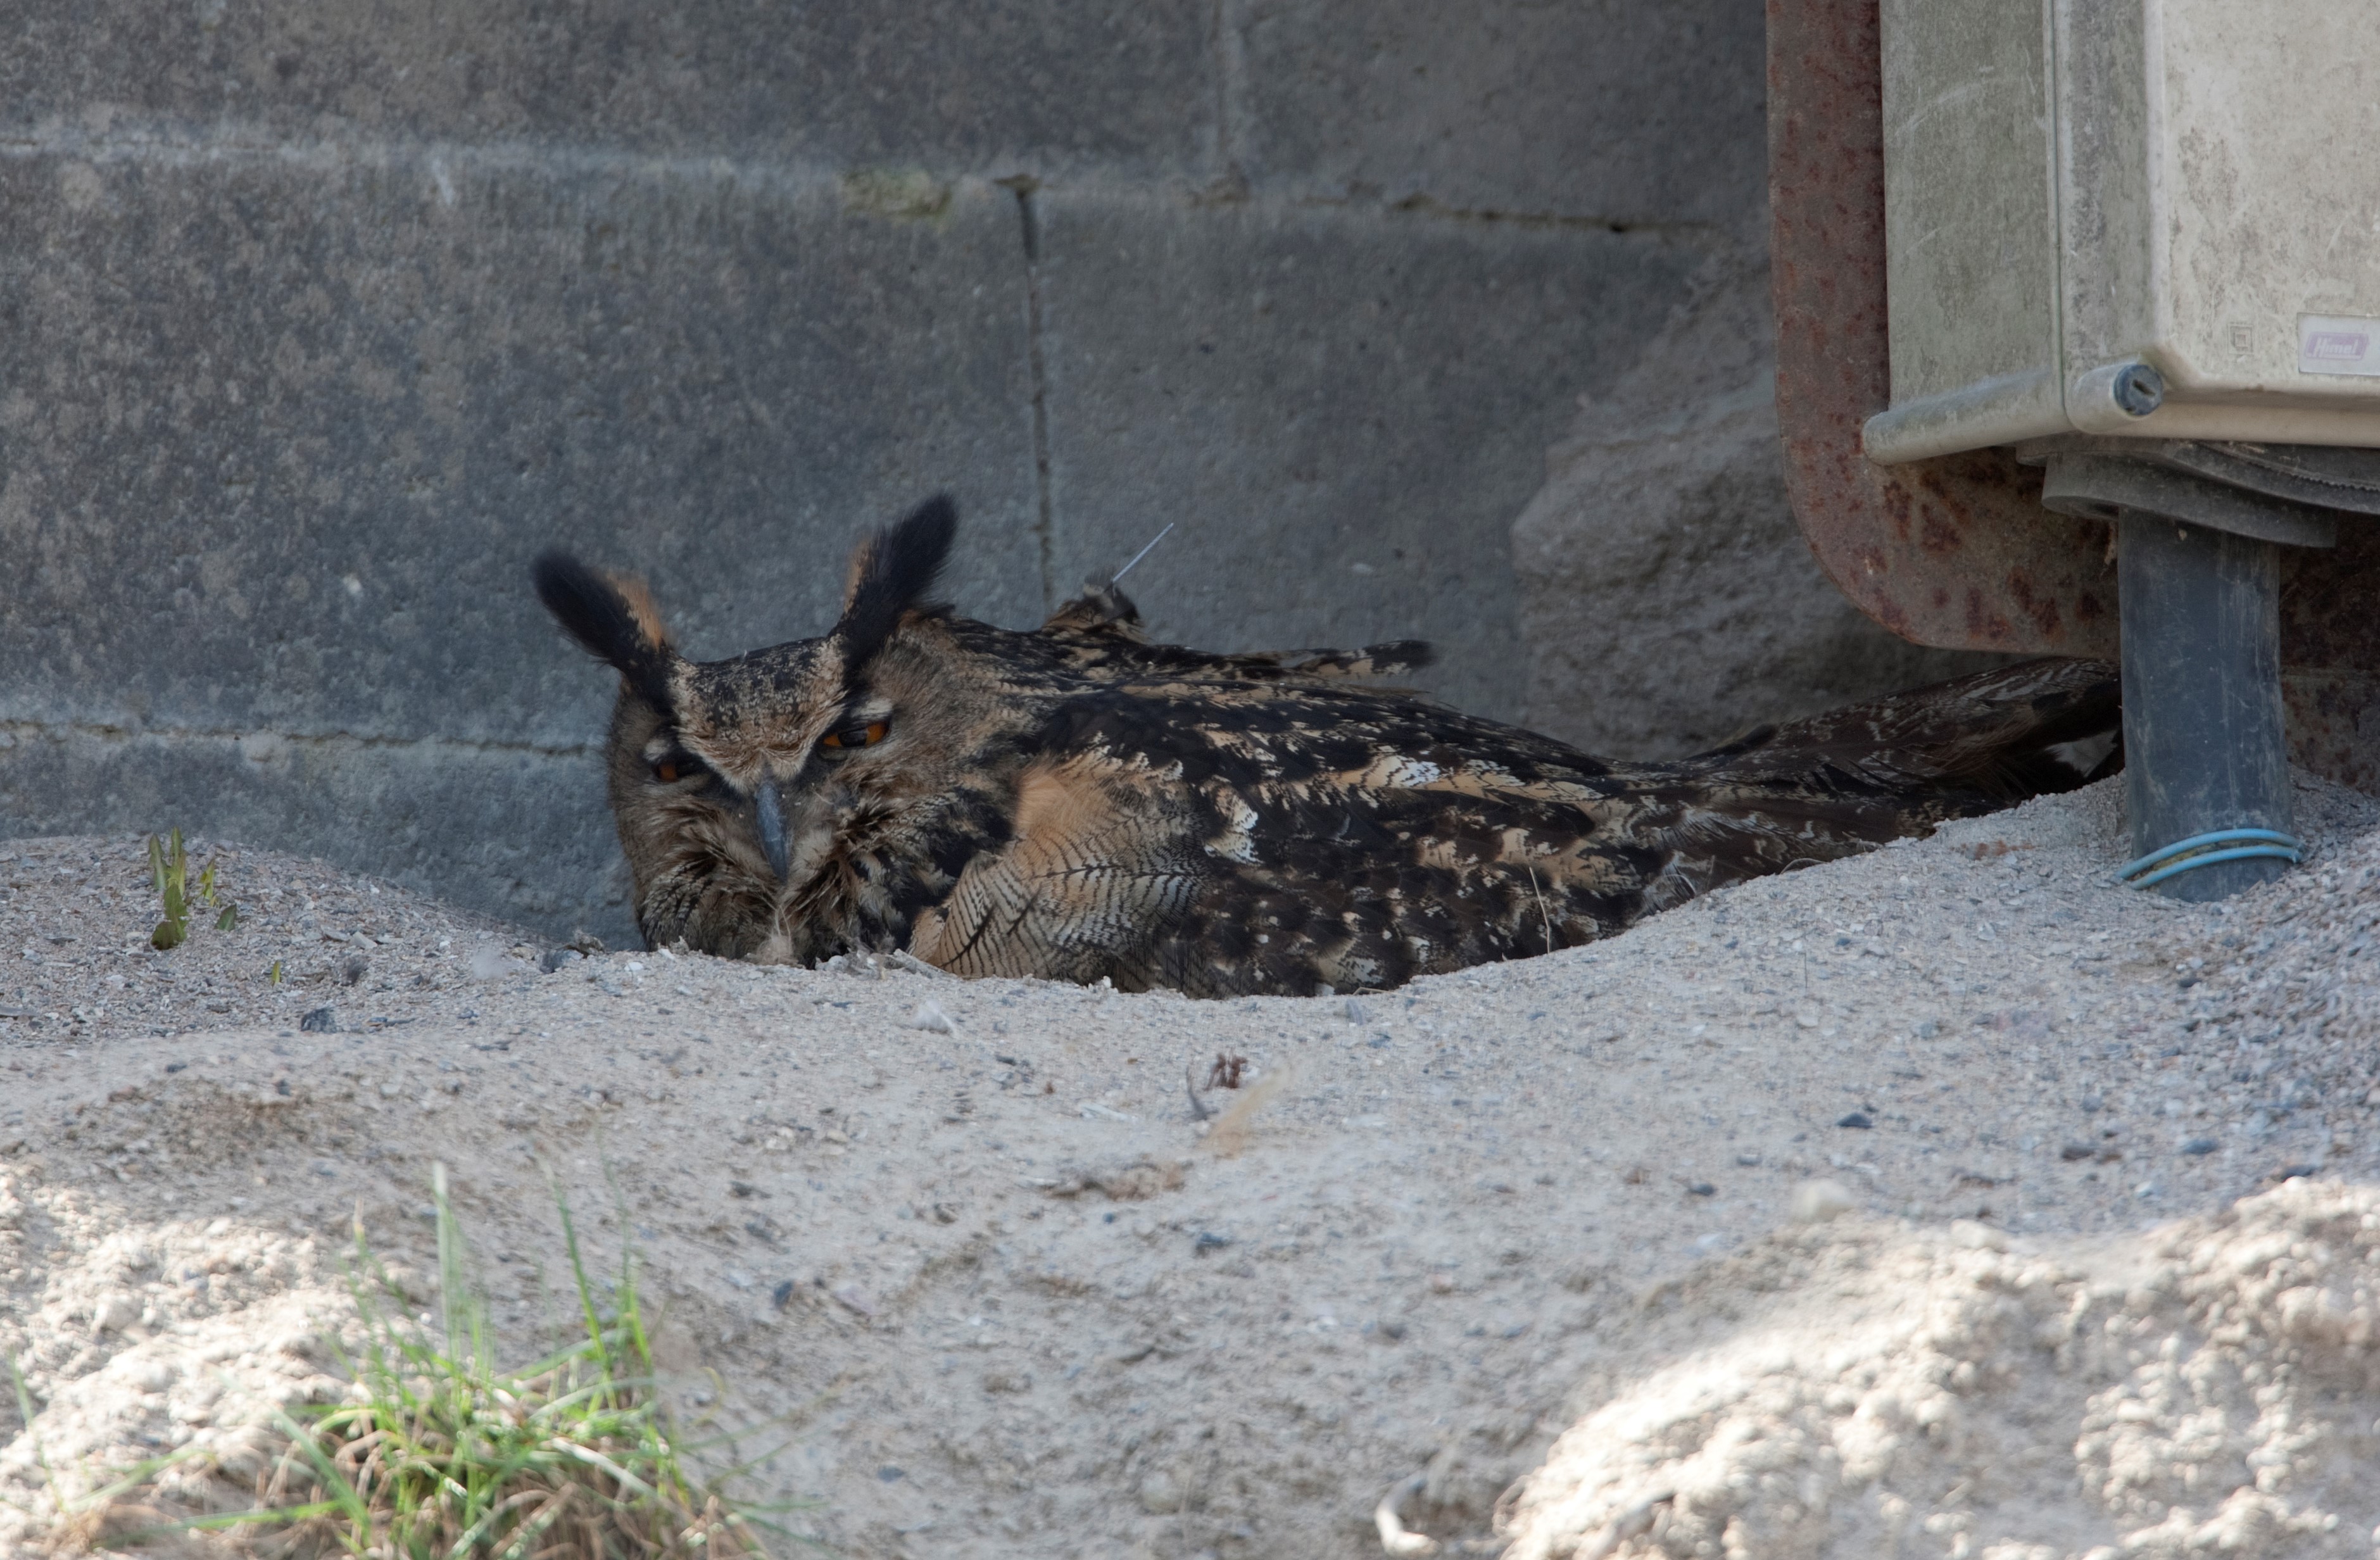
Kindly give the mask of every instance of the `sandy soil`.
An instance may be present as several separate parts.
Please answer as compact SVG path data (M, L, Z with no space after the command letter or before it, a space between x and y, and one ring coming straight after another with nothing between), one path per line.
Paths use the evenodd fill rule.
M2222 907L2181 907L2106 883L2122 851L2117 786L2041 802L1865 857L1725 891L1595 948L1431 980L1378 998L1209 1003L851 964L806 973L644 953L577 958L395 890L263 852L223 850L222 884L247 919L159 955L139 840L0 843L0 1348L24 1365L37 1421L0 1408L0 1553L11 1553L106 1464L197 1444L236 1478L264 1452L263 1407L335 1390L316 1336L343 1317L345 1232L355 1216L429 1294L428 1167L444 1160L500 1324L526 1356L565 1318L551 1175L608 1259L631 1239L662 1299L680 1411L786 1449L759 1469L751 1493L817 1500L796 1523L855 1556L1343 1556L1380 1554L1374 1504L1412 1478L1404 1519L1456 1553L1808 1556L2181 1554L2228 1542L2268 1556L2372 1554L2380 1490L2339 1471L2373 1456L2379 1227L2380 840L2371 799L2302 780L2308 868ZM1190 1095L1220 1054L1247 1058L1243 1088Z

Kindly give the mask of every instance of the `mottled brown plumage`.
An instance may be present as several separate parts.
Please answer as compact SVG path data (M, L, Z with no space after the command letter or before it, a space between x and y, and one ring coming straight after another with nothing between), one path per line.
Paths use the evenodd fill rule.
M1670 763L1608 764L1544 736L1459 714L1413 694L1366 684L1422 664L1427 647L1408 643L1355 651L1224 656L1145 643L1132 604L1112 586L1087 593L1033 632L997 630L926 602L955 522L940 499L859 548L839 623L827 635L705 664L677 655L642 587L552 554L537 565L539 594L576 637L622 673L609 755L611 794L648 940L770 963L898 948L962 976L1034 976L1211 996L1387 989L1416 975L1584 944L1718 885L1855 853L2082 780L2118 720L2116 677L2105 663L2043 659L1756 732L1713 752Z

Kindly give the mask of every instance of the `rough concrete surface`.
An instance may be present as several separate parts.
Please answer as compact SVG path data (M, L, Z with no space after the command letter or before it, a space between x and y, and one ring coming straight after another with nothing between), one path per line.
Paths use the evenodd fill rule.
M1463 517L1519 512L1563 419L1545 386L1593 384L1631 349L1634 320L1675 294L1694 252L1657 236L1566 232L1231 203L1185 226L1156 224L1108 200L1037 197L1044 244L1038 272L1048 352L1053 554L1064 587L1123 563L1170 518L1184 522L1128 582L1155 638L1206 647L1242 646L1253 623L1276 637L1262 648L1429 638L1440 659L1422 681L1453 704L1498 719L1517 716L1515 598L1508 547Z
M48 1515L39 1448L72 1494L152 1451L195 1447L186 1476L236 1494L273 1445L258 1426L270 1404L332 1394L352 1219L427 1302L429 1166L446 1162L498 1339L518 1360L572 1315L550 1184L568 1196L601 1273L637 1246L679 1412L753 1455L790 1438L748 1493L819 1499L799 1521L848 1556L1347 1560L1380 1554L1374 1505L1417 1475L1403 1518L1455 1552L1579 1556L1642 1511L1623 1555L2055 1560L2245 1553L2283 1560L2370 1552L2380 1155L2371 911L2380 875L2373 799L2306 779L2298 792L2309 865L2227 905L2180 905L2108 882L2124 848L2120 780L1944 828L1932 839L1721 891L1588 948L1420 981L1382 997L1213 1002L839 964L813 972L642 953L577 959L383 884L264 851L225 851L218 883L247 918L161 955L137 839L8 841L0 897L0 1348L26 1370L35 1422L0 1395L0 1552L25 1546ZM1242 1089L1201 1091L1218 1052L1246 1058Z
M122 129L181 127L266 146L424 138L471 147L511 144L547 163L602 152L753 161L776 165L929 167L948 174L1066 171L1137 177L1206 173L1214 163L1219 64L1212 0L1035 0L990 6L950 0L892 6L704 0L658 8L613 0L561 7L528 0L404 5L380 0L201 0L165 8L134 0L102 0L72 8L27 6L10 20L17 45L0 65L0 101L21 125Z
M1607 0L1552 6L1538 0L1487 0L1453 6L1425 0L1235 0L1232 150L1250 178L1331 197L1448 209L1482 216L1576 225L1758 227L1766 221L1764 12L1733 0L1677 0L1658 5Z
M1546 481L1515 520L1511 537L1526 674L1524 722L1596 752L1628 757L1671 757L1714 745L1751 725L1804 715L1840 702L1977 671L2007 658L1926 649L1899 639L1858 612L1825 577L1794 523L1785 489L1774 402L1774 339L1765 246L1724 248L1706 262L1664 329L1610 387L1584 395L1567 436L1549 452Z
M747 184L733 170L696 182L633 165L567 176L552 167L407 157L379 165L305 167L258 155L172 168L128 157L0 162L0 197L40 242L6 263L29 362L0 400L9 454L0 521L18 576L0 631L17 719L554 744L581 741L604 689L568 656L525 587L528 559L556 542L650 574L691 647L722 655L832 623L855 494L952 486L970 514L971 541L950 583L993 618L1037 611L1032 464L1018 443L1027 390L1014 203L1004 190L972 183L929 219L853 213L834 183ZM688 233L717 232L721 248L689 271ZM799 542L834 538L825 558Z

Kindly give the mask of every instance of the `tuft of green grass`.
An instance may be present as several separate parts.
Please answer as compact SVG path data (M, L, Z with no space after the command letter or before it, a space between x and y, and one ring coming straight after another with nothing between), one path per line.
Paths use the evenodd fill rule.
M148 839L148 852L153 889L160 895L164 918L152 934L152 945L162 951L178 946L188 936L188 906L187 888L187 859L181 832L177 827L170 833L170 847L154 834Z
M216 864L212 861L202 869L194 890L188 880L187 853L181 831L176 827L165 839L152 835L147 843L153 889L159 895L164 918L152 933L151 945L161 951L176 948L187 939L192 909L212 907L217 903ZM218 930L231 930L237 925L237 906L226 901L213 922Z
M693 1477L662 1412L631 1252L625 1255L611 1307L600 1307L582 1259L566 1201L556 1193L585 1335L556 1353L516 1372L498 1369L489 1341L485 1306L469 1283L443 1163L432 1171L441 1279L436 1319L413 1320L404 1294L372 1255L358 1224L350 1282L365 1336L358 1352L344 1355L354 1385L344 1402L276 1414L289 1447L258 1482L258 1509L195 1519L191 1527L244 1530L272 1553L398 1560L662 1560L671 1556L766 1557L760 1519Z
M62 1516L71 1516L73 1505L61 1486L42 1445L35 1425L37 1411L28 1385L16 1359L11 1355L0 1354L0 1362L5 1362L12 1385L21 1424L30 1442L33 1461L54 1503Z

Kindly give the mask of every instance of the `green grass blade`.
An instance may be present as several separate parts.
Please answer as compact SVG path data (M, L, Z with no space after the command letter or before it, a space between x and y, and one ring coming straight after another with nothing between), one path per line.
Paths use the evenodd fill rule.
M586 1336L523 1371L499 1370L486 1302L470 1281L470 1261L443 1164L432 1167L441 1292L435 1318L418 1312L374 1254L358 1220L347 1277L361 1333L353 1345L334 1336L331 1348L356 1385L343 1402L273 1411L272 1424L289 1445L271 1474L271 1493L301 1496L280 1506L199 1517L174 1526L185 1530L315 1528L309 1533L235 1541L247 1545L332 1544L352 1554L406 1560L528 1559L540 1554L566 1518L569 1552L656 1560L661 1556L767 1556L759 1530L783 1531L779 1524L697 1483L671 1431L650 1360L633 1252L625 1252L615 1302L606 1309L596 1294L565 1197L554 1189ZM17 1373L19 1402L30 1425L30 1393Z
M593 1297L591 1282L588 1276L566 1198L556 1182L552 1189L564 1232L565 1247L589 1337L595 1350L601 1370L606 1377L612 1373L612 1360Z

